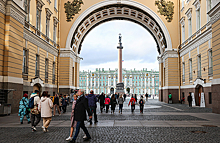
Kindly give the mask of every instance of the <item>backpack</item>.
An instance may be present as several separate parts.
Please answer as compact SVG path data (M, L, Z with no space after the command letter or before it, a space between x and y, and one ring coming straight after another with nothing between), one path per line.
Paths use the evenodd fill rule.
M143 100L142 98L139 102L140 105L143 105Z
M33 109L34 107L34 97L31 97L29 100L29 105L28 105L30 109Z
M131 105L135 105L135 103L134 98L131 103Z

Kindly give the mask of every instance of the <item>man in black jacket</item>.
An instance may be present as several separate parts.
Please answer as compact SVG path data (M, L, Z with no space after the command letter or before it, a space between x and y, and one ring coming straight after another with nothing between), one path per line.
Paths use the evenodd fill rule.
M78 92L79 98L77 99L74 111L74 120L77 121L76 129L75 134L73 138L72 142L76 142L75 141L79 133L81 127L86 135L86 138L83 140L87 140L91 139L91 137L86 127L85 126L84 122L86 119L86 110L88 114L90 119L92 119L92 115L88 106L88 99L84 97L84 92L81 88Z

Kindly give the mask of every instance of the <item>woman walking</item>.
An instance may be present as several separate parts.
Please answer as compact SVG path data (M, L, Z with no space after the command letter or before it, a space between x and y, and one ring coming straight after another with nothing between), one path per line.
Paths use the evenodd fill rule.
M112 94L110 102L111 106L111 114L113 111L113 115L114 113L116 104L117 104L116 98L114 94Z
M134 97L133 99L133 96L132 96L129 102L128 107L131 103L131 112L133 113L135 109L135 105L136 101Z
M138 103L140 107L140 113L144 113L143 112L145 101L143 97L144 96L141 96L138 102Z
M65 140L68 141L72 141L73 137L74 126L75 127L76 127L77 121L74 120L74 112L76 101L78 97L78 95L74 95L74 100L72 104L72 109L71 116L70 121L71 119L71 125L70 136Z
M105 105L104 103L105 99L105 96L103 92L102 93L98 98L100 103L100 106L101 114Z
M122 93L118 99L119 109L119 113L123 114L122 113L122 111L124 99L123 100Z
M109 95L106 95L105 102L106 109L106 113L108 113L110 100L108 96Z
M48 95L48 94L45 90L42 95L41 101L40 101L38 109L41 113L41 117L43 118L43 124L42 128L44 132L48 132L47 128L48 128L50 123L52 119L52 113L53 103L51 99L47 97Z
M28 98L28 94L25 93L23 96L24 97L20 100L19 105L19 112L18 116L20 116L20 123L23 124L23 119L25 115L28 121L28 124L31 123L29 113L30 113L28 105L29 103Z

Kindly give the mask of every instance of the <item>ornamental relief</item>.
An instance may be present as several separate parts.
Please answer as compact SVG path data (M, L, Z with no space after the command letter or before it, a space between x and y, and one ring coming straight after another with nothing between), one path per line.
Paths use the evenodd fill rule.
M166 17L165 20L166 18L167 22L171 22L173 20L174 8L174 3L170 1L167 1L167 2L164 0L156 0L155 3L155 4L158 8L158 13L159 11L160 15L162 15Z
M80 9L82 4L83 4L83 1L81 0L74 0L71 2L69 1L64 4L65 11L66 15L66 21L68 22L72 21L70 20L73 19L75 15L79 13L79 11L81 11L81 9Z

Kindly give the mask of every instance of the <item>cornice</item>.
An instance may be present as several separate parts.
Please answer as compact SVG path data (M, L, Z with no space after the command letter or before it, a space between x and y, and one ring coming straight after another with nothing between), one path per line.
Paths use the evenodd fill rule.
M189 20L192 16L192 8L189 8L186 12L185 14Z
M25 28L24 29L24 39L25 39L36 45L41 48L55 56L58 56L58 49L54 47L47 43L47 42L36 35L32 33L32 32Z
M195 0L193 3L193 4L195 7L197 11L200 7L200 0Z
M180 23L183 27L185 24L185 16L183 16L180 20Z
M5 2L2 0L0 0L0 12L4 14L5 14Z
M176 49L171 49L173 50L167 50L163 53L162 58L162 59L164 63L166 59L169 58L178 58L178 54Z
M190 53L188 52L196 48L202 44L208 41L208 40L212 39L212 30L210 26L207 30L191 41L185 46L180 49L180 57L184 56L186 53Z
M45 5L43 1L41 0L36 0L37 4L37 8L40 10L42 10L42 7Z
M215 5L208 13L208 14L211 18L211 22L212 24L219 20L220 18L220 2L217 2L219 3Z
M70 57L75 63L77 60L77 58L76 60L77 56L72 50L62 50L61 48L60 53L60 57Z
M12 0L8 0L6 6L6 13L5 11L6 16L10 16L12 17L23 25L24 25L25 19L26 14L24 10L20 7Z
M50 10L49 8L45 8L46 14L46 18L49 19L50 19L51 15L53 14Z
M56 28L57 26L57 25L59 22L59 20L54 16L53 15L54 25Z

